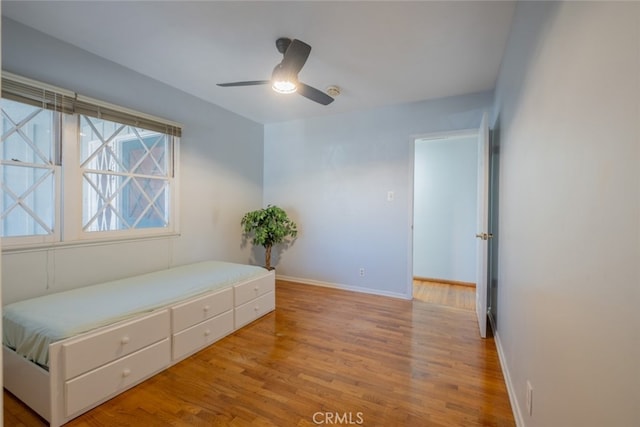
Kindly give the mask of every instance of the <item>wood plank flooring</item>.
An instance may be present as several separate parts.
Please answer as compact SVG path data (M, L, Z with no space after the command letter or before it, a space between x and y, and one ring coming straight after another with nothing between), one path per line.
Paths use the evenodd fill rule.
M66 426L258 426L299 427L323 425L406 426L434 427L515 426L493 339L479 339L476 321L472 312L424 302L403 300L277 281L277 310L204 350L70 422ZM5 426L45 426L44 421L5 391Z
M413 297L418 300L434 304L449 306L466 310L475 311L475 287L427 280L415 279L413 283Z

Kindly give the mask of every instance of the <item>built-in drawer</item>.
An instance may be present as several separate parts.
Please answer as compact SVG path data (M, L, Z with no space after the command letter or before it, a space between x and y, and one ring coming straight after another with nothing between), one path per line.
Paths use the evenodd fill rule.
M253 321L275 309L275 292L271 291L255 299L236 308L235 309L235 330Z
M168 366L170 362L170 340L166 339L106 365L102 367L73 379L65 383L65 406L66 416L70 416L84 409L119 393L129 388Z
M199 297L172 307L172 331L174 334L208 319L216 316L233 308L233 289L229 287L224 289Z
M169 337L169 310L161 310L109 328L102 328L94 333L83 336L62 345L63 361L65 371L64 379L70 379L76 376L94 369L161 340Z
M273 277L273 273L259 278L255 279L246 283L234 286L235 294L235 306L237 307L265 294L266 294L275 290L275 282Z
M181 359L211 344L232 332L234 325L234 320L233 309L178 333L173 336L172 356L174 361Z

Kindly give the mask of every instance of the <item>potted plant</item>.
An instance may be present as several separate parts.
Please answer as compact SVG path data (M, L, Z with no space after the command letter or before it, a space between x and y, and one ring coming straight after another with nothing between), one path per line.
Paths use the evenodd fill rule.
M257 245L262 245L265 249L265 268L272 271L271 262L271 250L273 245L285 242L289 237L294 238L297 236L297 226L287 215L283 209L277 206L269 205L265 208L249 212L244 215L241 222L245 236L245 238L253 234L252 244Z

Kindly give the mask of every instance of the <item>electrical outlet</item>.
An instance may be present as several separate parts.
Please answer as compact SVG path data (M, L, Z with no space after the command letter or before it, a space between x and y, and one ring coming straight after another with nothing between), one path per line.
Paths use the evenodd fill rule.
M527 412L529 416L532 416L533 406L533 388L530 382L528 380L526 383L526 406Z
M387 201L393 201L395 197L394 191L388 191L387 194Z
M360 268L359 271L359 275L362 277L366 276L365 275L365 270L364 268Z

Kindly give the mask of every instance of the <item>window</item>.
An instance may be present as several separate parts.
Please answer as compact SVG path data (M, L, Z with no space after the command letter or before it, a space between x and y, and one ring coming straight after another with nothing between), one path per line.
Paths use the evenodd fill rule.
M80 120L81 151L80 162L83 179L83 231L103 231L142 228L167 227L169 223L168 195L170 184L169 158L171 154L168 135L81 115Z
M4 99L0 104L2 119L1 155L2 173L2 212L0 216L2 227L2 236L7 237L30 236L53 236L55 225L55 196L56 166L54 161L57 138L56 113L45 109Z
M2 208L0 212L1 234L8 247L36 244L147 236L176 232L176 202L175 159L181 129L179 125L57 89L43 84L4 73L1 101L2 129L0 160L2 167Z

